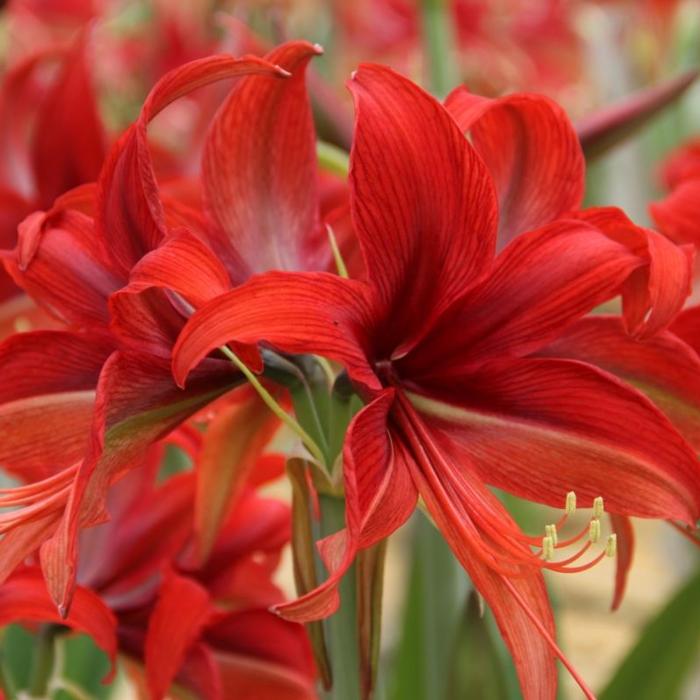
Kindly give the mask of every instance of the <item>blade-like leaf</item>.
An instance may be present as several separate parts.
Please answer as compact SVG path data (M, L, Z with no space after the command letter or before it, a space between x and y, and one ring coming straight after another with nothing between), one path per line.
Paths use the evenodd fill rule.
M647 624L634 647L622 663L604 691L599 696L600 700L626 700L630 698L637 700L654 700L661 698L672 700L679 697L686 676L696 658L700 642L700 626L697 621L700 608L700 568L696 573L669 602L660 613Z
M658 85L641 90L611 105L604 108L581 120L576 126L580 141L587 161L598 157L630 136L646 124L662 110L681 96L698 77L698 70L692 70Z

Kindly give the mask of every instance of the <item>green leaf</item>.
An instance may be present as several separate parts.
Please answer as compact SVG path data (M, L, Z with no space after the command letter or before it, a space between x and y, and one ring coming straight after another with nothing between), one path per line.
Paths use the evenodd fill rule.
M514 697L509 687L503 655L486 616L480 609L479 596L473 591L468 600L459 627L453 655L448 695L449 699L468 698L488 698L492 700L510 700Z
M638 700L673 700L679 697L686 676L697 656L700 645L700 624L698 618L700 607L700 569L671 600L660 613L647 624L634 647L625 659L608 685L599 696L600 700L627 700L631 698Z
M441 534L422 513L416 513L413 523L413 555L407 599L404 611L402 636L394 659L391 665L392 675L388 682L388 697L392 700L446 700L452 653L468 587L467 575L463 572Z

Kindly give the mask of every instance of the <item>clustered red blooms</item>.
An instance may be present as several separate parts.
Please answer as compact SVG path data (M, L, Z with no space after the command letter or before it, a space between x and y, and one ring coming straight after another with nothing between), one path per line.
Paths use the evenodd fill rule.
M336 612L340 579L360 553L387 538L412 515L420 499L495 617L528 700L555 698L559 657L591 698L592 694L559 649L542 571L577 572L601 560L587 529L568 540L524 534L489 486L553 507L592 507L597 528L603 503L617 537L616 608L623 594L634 542L630 516L665 519L689 533L700 516L700 320L700 308L692 305L694 247L700 242L700 153L696 143L673 155L662 172L669 195L650 209L659 231L637 226L618 208L582 208L585 164L578 136L561 107L546 97L525 92L490 99L457 87L442 103L391 68L363 63L347 82L355 108L348 180L319 170L306 70L323 49L303 41L288 41L259 56L213 53L205 35L189 37L176 22L161 31L172 41L148 67L157 79L131 126L116 136L100 121L85 35L18 59L6 75L0 92L0 138L8 150L0 166L0 237L5 274L0 286L0 465L19 485L0 490L0 622L57 622L90 634L114 662L118 652L130 660L129 671L153 698L163 698L175 682L204 698L314 698L318 672L303 625ZM288 408L289 394L278 368L303 366L304 357L323 357L362 403L342 439L342 485L334 479L332 449L304 456L327 481L303 477L306 489L344 494L346 527L317 542L328 576L289 602L272 579L292 532L290 508L257 489L284 474L285 458L270 446L281 424L265 403ZM149 144L148 126L164 109L185 99L200 107L187 153L177 157ZM190 458L192 470L163 480L164 451L175 447ZM592 313L620 297L620 313ZM201 166L191 155L201 143ZM557 555L582 540L579 550Z

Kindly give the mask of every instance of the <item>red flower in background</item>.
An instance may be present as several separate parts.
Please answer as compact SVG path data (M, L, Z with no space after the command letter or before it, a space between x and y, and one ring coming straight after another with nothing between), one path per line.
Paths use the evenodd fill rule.
M0 248L9 248L15 245L17 225L32 211L50 207L56 197L78 185L95 180L100 170L106 150L106 136L98 112L86 55L86 41L83 35L69 50L55 48L36 53L7 71L0 89L0 136L3 146L3 158L0 164ZM0 301L5 301L19 292L3 272L0 278Z
M38 567L23 567L0 587L0 617L4 623L19 621L55 621L89 634L114 659L118 650L125 658L136 687L143 686L152 700L163 698L173 682L211 700L219 698L306 700L315 699L313 664L303 626L284 621L267 609L283 600L283 594L271 580L290 535L290 507L278 501L257 496L254 489L265 480L282 475L283 460L259 455L268 440L236 455L220 451L218 431L211 426L204 435L189 426L171 439L188 451L195 463L195 472L172 477L160 485L153 482L163 457L163 444L153 447L143 468L131 473L111 490L108 504L111 522L82 533L81 544L85 554L78 572L79 582L69 617L61 620L48 594ZM238 477L237 493L227 503L223 519L216 526L209 549L202 558L198 553L196 521L200 469L207 469L212 450L217 456L219 469L233 471ZM257 427L243 423L237 426L241 432Z
M688 293L688 258L656 234L621 222L616 212L596 211L554 221L564 201L574 207L580 192L582 171L560 172L553 152L541 157L539 174L558 184L561 200L551 189L534 192L513 162L499 117L513 116L508 102L484 118L472 135L493 176L445 109L427 94L386 68L363 65L350 84L357 111L350 180L353 216L367 268L366 283L324 274L267 273L209 303L189 320L174 351L174 373L179 382L212 350L228 342L265 343L284 352L321 354L342 362L367 403L349 428L344 454L346 529L320 543L330 574L324 586L279 610L292 619L310 620L330 614L337 605L337 583L358 550L387 537L412 514L419 495L492 610L513 655L525 698L554 698L556 681L553 622L541 573L544 568L567 570L570 560L554 563L541 558L487 487L486 482L547 505L561 505L572 489L588 507L601 495L611 513L694 521L700 511L698 469L694 452L650 401L620 380L585 363L535 355L595 306L625 290L627 322L634 331L651 333L669 323ZM494 179L500 192L503 227L518 236L494 259L499 209ZM519 191L508 186L525 182Z
M662 176L663 183L670 191L666 198L650 205L650 213L658 228L671 239L680 243L690 243L696 246L700 245L700 175L700 141L692 140L672 153L663 165Z

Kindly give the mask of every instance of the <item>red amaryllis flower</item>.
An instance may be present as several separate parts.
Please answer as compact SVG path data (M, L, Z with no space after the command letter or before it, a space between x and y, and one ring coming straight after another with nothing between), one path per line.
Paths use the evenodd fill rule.
M151 92L137 121L116 144L102 172L96 189L90 185L67 193L47 213L37 212L22 223L17 249L3 258L7 270L28 293L69 327L67 331L26 333L9 339L0 351L4 379L0 399L0 419L8 436L0 450L0 462L25 481L44 476L43 481L2 494L2 504L23 507L0 517L2 564L0 575L5 576L27 555L43 543L42 564L54 599L65 612L75 580L76 534L78 529L103 519L106 486L140 463L143 450L200 408L240 382L237 374L226 361L215 361L206 368L195 390L184 392L175 386L169 370L169 352L188 312L184 301L153 290L128 296L117 308L126 308L125 323L114 328L108 297L127 283L131 267L169 234L173 214L164 212L147 149L146 128L149 120L181 95L200 86L226 78L262 73L268 81L287 75L284 70L267 61L252 57L240 59L222 55L194 62L168 74ZM310 45L295 42L286 49L292 58L316 53ZM231 286L226 269L214 258L222 277L220 292Z
M541 570L572 570L588 546L568 560L554 563L530 548L538 540L525 536L485 485L491 484L546 505L561 505L572 490L587 507L602 495L610 512L693 522L700 511L699 468L693 451L651 401L618 379L584 362L533 356L594 307L625 289L629 321L639 327L642 305L650 318L659 299L654 266L666 264L669 277L688 277L686 256L651 257L653 236L633 226L618 231L598 212L583 218L562 219L519 235L494 258L499 208L491 175L448 112L429 95L388 69L367 64L350 81L357 111L350 177L353 217L367 266L367 281L347 280L323 273L262 275L195 312L174 350L174 372L179 383L213 349L233 340L239 343L263 342L285 352L322 354L342 362L367 404L350 425L344 449L346 528L320 543L330 576L320 588L279 610L290 619L309 620L330 614L337 605L337 583L358 550L386 537L411 515L419 495L492 610L514 658L526 698L553 698L556 688L554 628ZM687 292L686 285L674 286L677 310Z
M48 595L38 567L30 566L17 571L0 589L0 615L5 623L14 621L61 622L89 634L113 657L120 651L133 679L151 700L160 700L174 682L204 698L283 698L287 700L311 700L315 697L313 664L303 626L280 619L268 609L285 598L272 579L290 535L290 507L279 501L258 496L254 489L267 479L281 476L284 462L263 457L251 480L245 467L245 454L227 456L235 462L227 467L240 475L242 483L235 499L230 502L205 557L193 557L196 547L197 473L182 474L156 485L155 477L163 457L165 442L153 447L143 468L132 472L111 490L108 505L112 521L83 533L80 542L85 554L78 572L79 583L69 617L62 621ZM217 433L186 427L171 439L188 452L199 470L219 446Z

